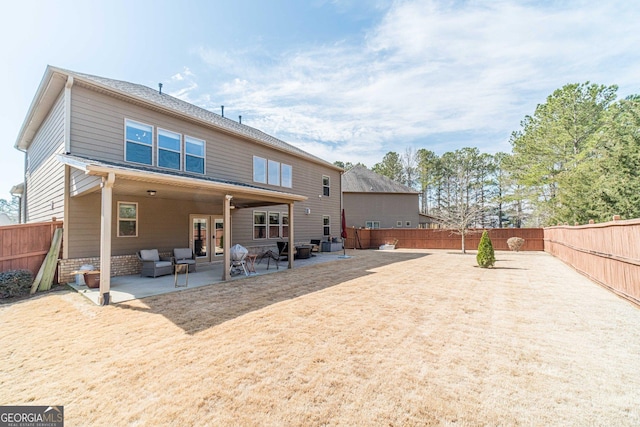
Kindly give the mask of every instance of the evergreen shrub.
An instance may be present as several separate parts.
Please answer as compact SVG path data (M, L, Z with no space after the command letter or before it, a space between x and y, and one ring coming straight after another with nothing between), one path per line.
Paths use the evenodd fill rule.
M487 231L485 230L483 233L478 246L478 250L476 259L479 266L485 268L492 267L495 263L495 256L493 247Z

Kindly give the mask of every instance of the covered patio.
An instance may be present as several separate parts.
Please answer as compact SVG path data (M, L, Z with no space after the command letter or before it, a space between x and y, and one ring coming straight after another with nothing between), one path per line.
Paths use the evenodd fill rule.
M232 230L232 211L277 205L286 206L288 218L288 241L294 242L294 203L306 200L306 196L263 188L257 186L170 171L159 172L140 166L88 159L83 157L63 154L58 156L58 160L69 167L70 204L66 204L72 226L79 224L89 215L80 213L88 206L94 206L87 197L99 195L99 229L93 228L94 237L91 242L99 251L101 278L99 290L90 290L89 295L96 293L99 305L138 298L135 293L125 292L117 297L111 286L130 282L131 280L111 274L111 257L118 255L128 255L140 249L162 246L186 247L185 244L174 244L177 235L186 238L186 212L195 213L202 210L219 215L222 220L223 228L221 251L222 265L210 268L209 277L203 280L203 284L216 283L232 279L229 270L221 267L230 265L230 247L236 239ZM145 239L130 241L114 239L118 221L115 198L126 198L142 209L145 205L150 213L140 226L150 227L145 234ZM83 230L71 232L69 226L64 229L64 242L79 242L78 235L88 234ZM70 255L70 244L63 246L63 258L78 258ZM199 276L190 273L190 286L196 286ZM293 262L281 261L280 268L294 268ZM173 287L174 279L162 278ZM83 251L74 247L74 254ZM154 283L160 283L160 279L154 279Z
M138 275L119 276L110 278L110 297L112 303L119 303L142 298L227 282L223 278L223 262L197 265L197 271L187 274L174 274L157 277L142 277ZM285 271L288 267L288 261L280 260L277 267L274 259L269 262L266 258L259 262L255 262L255 272L250 272L248 276L244 274L230 275L230 280L238 280L250 277ZM318 253L307 259L295 259L293 262L296 268L322 263L344 259L341 252ZM92 288L72 282L68 285L97 305L101 305L99 288Z

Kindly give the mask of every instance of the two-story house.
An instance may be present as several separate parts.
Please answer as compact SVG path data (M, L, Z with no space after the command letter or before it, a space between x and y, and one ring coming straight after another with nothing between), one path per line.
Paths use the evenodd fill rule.
M14 146L25 153L25 178L22 197L24 222L48 221L53 217L64 220L63 252L59 270L62 278L71 277L71 272L86 262L101 266L100 294L108 299L111 275L135 274L140 269L136 251L153 248L168 254L175 247L192 247L199 262L221 261L229 265L229 248L236 242L246 247L275 246L278 240L308 241L340 232L341 169L296 147L253 128L142 85L80 73L49 66L36 93ZM225 267L223 279L230 279ZM294 267L290 256L289 267Z
M344 173L342 177L343 205L346 212L346 227L367 228L409 228L428 227L435 220L428 215L424 215L419 212L419 192L413 189L374 172L361 165L356 165Z

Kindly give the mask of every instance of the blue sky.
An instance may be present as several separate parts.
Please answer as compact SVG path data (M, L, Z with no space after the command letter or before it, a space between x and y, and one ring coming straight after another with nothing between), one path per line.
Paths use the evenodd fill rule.
M4 102L0 104L0 124L5 133L0 159L0 198L8 199L11 186L22 181L23 155L12 147L47 64L154 87L163 82L163 91L218 113L224 104L225 115L273 135L329 161L361 162L371 167L388 152L427 148L439 154L472 145L484 152L511 151L508 141L511 132L519 129L520 121L556 89L568 83L590 82L619 86L619 97L640 93L640 3L627 0L552 1L316 0L237 0L233 2L214 0L136 0L48 1L20 0L4 13L0 32Z

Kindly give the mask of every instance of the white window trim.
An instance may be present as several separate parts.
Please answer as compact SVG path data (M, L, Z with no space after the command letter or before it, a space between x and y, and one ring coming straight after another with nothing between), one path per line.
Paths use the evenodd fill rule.
M142 165L151 166L155 165L155 161L154 156L155 152L154 148L155 134L155 129L153 125L148 124L125 118L123 132L124 130L124 161L128 163L140 164ZM127 138L127 123L137 124L138 125L147 126L151 128L151 162L150 164L132 161L127 159L127 144L129 141ZM132 140L131 143L142 145L146 146L146 144L142 144L138 142Z
M265 158L258 156L253 155L253 159L252 168L253 182L262 183L262 184L266 184L268 180L268 160ZM256 180L256 170L255 166L257 158L264 161L264 181L258 180Z
M380 221L376 221L370 220L369 221L365 221L365 228L375 229L379 229L380 227Z
M183 138L182 134L166 129L158 127L156 130L156 152L157 166L162 169L171 170L176 170L183 171L183 156L181 151L175 151L175 150L165 148L161 148L159 143L160 133L164 132L177 135L179 140L179 144L180 150L184 147L186 152L186 147L183 143ZM160 150L164 150L169 152L178 153L179 155L179 161L180 163L178 169L177 169L159 165L160 160ZM186 165L186 161L184 164Z
M285 227L289 228L289 224L287 220L287 224L284 224L284 219L285 217L288 218L288 213L281 213L280 216L280 236L282 236L282 238L287 238L289 237L288 233L286 237L284 236L284 232L283 232Z
M183 149L184 153L183 160L183 165L182 169L186 172L201 175L199 174L206 175L206 156L207 152L206 147L206 140L191 136L187 135L184 135L183 140ZM203 159L203 171L202 173L194 171L187 170L187 162L186 160L187 156L190 156ZM193 140L198 142L202 142L203 148L203 156L199 156L192 154L187 154L187 139Z
M326 175L323 175L322 178L322 185L323 189L322 195L325 197L330 197L331 192L330 190L331 186L330 177ZM328 183L326 186L325 183L325 179L326 177ZM328 194L325 194L325 188L329 189L327 190Z
M331 236L331 216L329 215L323 215L322 218L323 236ZM329 232L328 234L324 234L324 228L327 227L329 228ZM325 218L328 218L328 224L325 224Z
M293 182L293 170L292 165L281 163L280 169L281 171L281 186L287 188L292 188ZM284 168L284 167L288 167L290 171L290 185L285 185L283 178L282 172Z
M268 225L269 227L268 220L268 212L266 211L253 211L252 214L252 223L253 225L252 230L252 234L253 240L260 240L258 241L267 240L268 238ZM255 231L256 227L265 227L265 235L263 238L257 237L255 235ZM263 224L257 224L255 221L255 215L257 214L264 214L265 216L265 223Z
M293 169L292 165L264 157L253 155L252 164L252 176L253 182L263 184L288 188L293 188ZM258 180L256 174L256 162L259 161L264 164L264 175ZM287 168L289 172L289 180L285 184L283 172ZM274 170L278 172L274 174Z
M269 185L281 186L281 163L277 161L268 159L267 162L267 180ZM277 168L277 173L274 172L272 181L272 170Z
M401 228L402 228L403 224L404 223L400 220L396 222L396 227Z
M282 213L280 212L273 211L269 211L267 217L267 238L270 239L277 239L281 238L282 234L282 223L281 219ZM277 224L271 224L271 215L278 215L278 220ZM278 235L274 237L271 236L271 229L272 227L277 228L277 233Z
M139 211L137 202L119 201L117 203L117 224L116 222L117 230L117 237L129 238L138 237L139 229L138 225L139 223ZM136 214L135 219L127 218L120 218L120 205L122 204L135 205L135 210ZM135 221L135 235L120 235L120 221Z
M411 222L412 221L406 221L405 223L405 227L409 228L412 227Z

